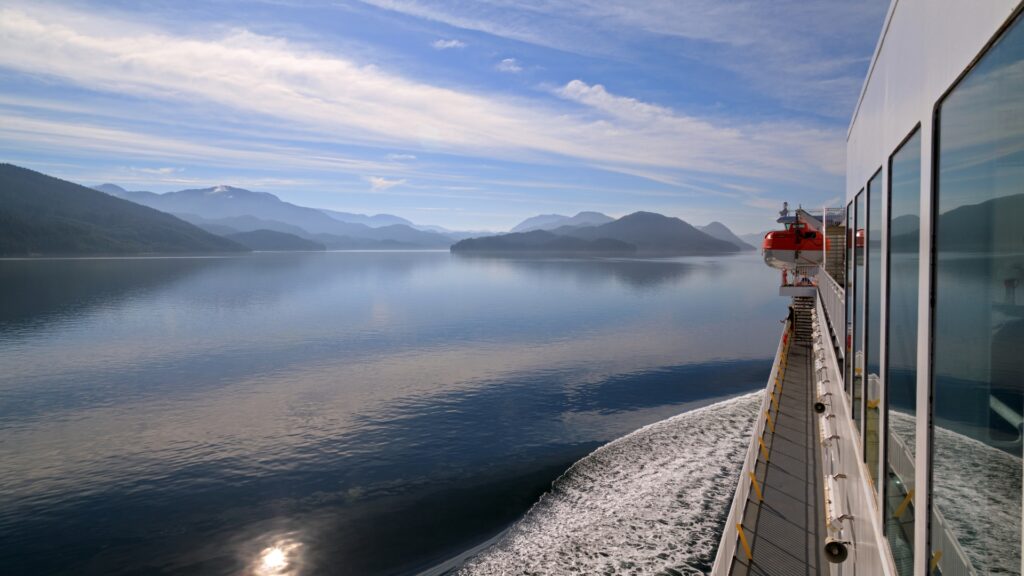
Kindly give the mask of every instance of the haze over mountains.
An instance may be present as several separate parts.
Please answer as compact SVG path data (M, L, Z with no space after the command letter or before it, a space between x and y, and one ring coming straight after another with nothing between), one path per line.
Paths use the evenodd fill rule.
M557 214L540 215L529 218L512 228L510 232L514 233L521 232L528 232L534 230L552 230L564 226L576 227L587 226L596 226L612 222L614 219L602 213L589 211L583 211L571 217Z
M416 225L407 219L388 214L368 215L306 207L286 202L271 193L221 186L162 193L131 191L110 183L88 188L5 163L0 166L0 255L27 255L160 253L350 249L450 249L454 252L538 252L683 255L688 254L726 254L753 249L718 221L697 228L682 220L649 212L638 212L616 219L598 212L580 212L573 216L550 214L527 218L507 234L484 233L454 232L438 227Z
M169 213L214 233L227 235L260 230L269 230L293 235L321 244L332 249L384 249L447 248L454 241L451 237L435 232L416 229L406 220L396 216L381 214L373 216L315 209L285 202L272 194L223 185L209 188L185 190L160 194L142 191L129 191L112 184L103 184L95 188L106 193Z

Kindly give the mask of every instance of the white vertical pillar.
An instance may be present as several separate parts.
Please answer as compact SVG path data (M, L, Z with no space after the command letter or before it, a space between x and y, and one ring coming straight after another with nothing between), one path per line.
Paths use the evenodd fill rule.
M930 555L928 548L929 512L931 486L928 479L930 469L931 421L931 403L930 392L931 370L930 353L931 325L930 321L931 305L931 269L933 191L933 118L929 115L922 119L921 130L921 150L920 184L921 188L918 287L917 366L915 452L915 487L914 510L915 518L914 545L914 575L927 575Z
M884 497L887 478L887 468L886 461L888 444L887 439L888 392L887 387L888 351L888 300L889 296L888 283L889 253L888 246L889 242L888 233L890 202L890 167L888 157L882 167L882 191L878 200L882 202L881 219L877 227L881 235L881 248L879 301L876 305L880 306L879 357L879 393L878 456L877 501L877 506L881 514L883 526L878 529L884 531L885 515L885 506Z

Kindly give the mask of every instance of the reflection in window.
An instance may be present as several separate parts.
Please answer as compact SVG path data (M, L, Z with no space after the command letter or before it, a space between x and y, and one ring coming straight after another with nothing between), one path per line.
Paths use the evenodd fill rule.
M948 574L943 563L959 559L945 534L957 540L968 562L980 573L1021 574L1021 524L1022 423L1024 419L1024 247L1024 97L1024 25L1018 20L951 92L940 107L935 234L935 295L933 351L933 509L931 539L933 558L941 553L938 569Z
M856 423L856 429L861 430L861 402L863 395L864 350L864 315L865 289L864 242L865 238L866 203L865 194L863 190L857 194L855 201L856 208L855 221L854 256L853 352L852 405L853 417Z
M888 359L886 377L888 420L888 437L885 494L885 531L900 576L909 576L913 571L913 547L915 470L914 466L915 440L918 277L920 225L920 178L921 144L919 133L915 133L893 156L890 164L888 294L887 349Z
M879 486L878 464L880 459L879 448L880 374L881 292L881 209L883 198L881 170L868 182L867 197L868 210L867 214L865 247L866 253L866 308L865 355L865 396L864 455L869 472L869 477L874 486Z
M855 205L851 201L846 210L846 262L845 287L846 321L844 364L844 389L850 395L852 384L852 348L854 292L853 288L854 274L854 259L853 255L855 230L854 223Z

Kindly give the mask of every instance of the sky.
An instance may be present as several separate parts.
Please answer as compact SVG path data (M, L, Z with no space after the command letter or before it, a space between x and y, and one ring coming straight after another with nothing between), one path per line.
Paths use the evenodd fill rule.
M888 7L888 0L634 0L453 0L75 1L61 2L5 0L0 3L0 159L87 185L111 182L129 189L159 192L224 184L273 193L291 203L352 212L397 214L415 222L465 230L504 230L532 215L596 210L617 217L639 210L660 212L700 225L717 219L739 233L769 230L783 201L813 207L838 204L842 196L846 131Z

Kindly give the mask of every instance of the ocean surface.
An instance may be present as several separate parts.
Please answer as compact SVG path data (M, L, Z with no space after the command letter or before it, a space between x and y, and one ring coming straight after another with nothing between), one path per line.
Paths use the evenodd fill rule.
M467 568L485 574L516 563L516 553L540 562L566 539L581 538L557 508L567 494L608 493L645 486L637 470L666 469L677 498L649 502L650 522L670 526L673 540L690 524L701 567L717 527L695 521L694 508L735 488L721 470L700 466L744 443L743 399L701 410L595 450L644 426L764 387L787 304L776 292L778 276L754 255L646 260L457 257L446 252L328 252L185 258L0 260L0 567L3 574L418 574L504 532L498 543ZM672 550L639 534L623 533L622 551L645 541L671 557ZM626 559L639 569L649 557L639 553Z

